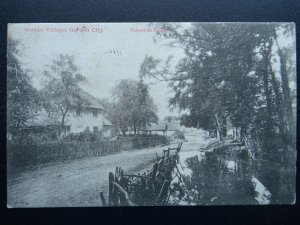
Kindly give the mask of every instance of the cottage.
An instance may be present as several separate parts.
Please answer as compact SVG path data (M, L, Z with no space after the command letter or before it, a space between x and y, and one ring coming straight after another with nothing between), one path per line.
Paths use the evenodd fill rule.
M79 96L88 104L81 109L80 109L74 105L68 111L65 118L65 123L63 132L60 132L61 135L67 135L70 133L79 133L84 131L88 129L92 132L101 132L104 137L108 137L111 136L111 131L113 126L111 122L103 116L104 107L99 100L80 88L79 91ZM11 140L13 136L17 135L21 133L46 133L53 132L61 130L60 122L56 122L49 118L47 113L45 109L41 109L36 117L28 121L28 126L20 128L16 127L10 127L7 137Z
M77 108L79 107L74 106L70 109L66 117L66 126L71 127L67 132L78 133L82 132L87 129L93 132L102 132L104 136L110 136L110 132L112 125L110 121L104 118L103 114L104 108L100 101L85 91L80 88L79 93L80 97L88 103L87 106L82 109Z

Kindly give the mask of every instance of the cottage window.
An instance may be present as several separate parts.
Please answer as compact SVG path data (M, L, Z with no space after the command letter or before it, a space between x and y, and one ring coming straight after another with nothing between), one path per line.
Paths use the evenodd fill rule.
M100 130L98 130L98 126L94 126L93 129L94 133L96 133Z
M93 116L96 117L97 117L98 113L97 110L93 110Z
M83 115L82 114L82 110L81 109L77 109L76 111L76 115L79 116Z

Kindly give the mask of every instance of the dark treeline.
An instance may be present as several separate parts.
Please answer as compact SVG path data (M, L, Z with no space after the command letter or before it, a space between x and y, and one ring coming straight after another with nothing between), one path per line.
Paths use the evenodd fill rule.
M185 56L173 67L171 55L165 63L148 55L143 62L143 76L153 77L162 81L168 81L175 94L170 100L170 106L189 111L181 117L181 123L188 127L196 127L208 130L214 129L218 131L218 135L221 141L225 143L229 122L234 128L234 138L248 146L252 152L254 158L268 163L261 163L262 179L273 194L272 203L294 202L295 184L295 159L296 133L295 112L296 98L295 90L290 87L295 80L295 56L294 23L265 23L261 24L247 23L222 23L208 24L196 23L189 26L185 26L170 24L160 24L167 32L157 34L155 39L183 50ZM268 169L271 165L272 169Z

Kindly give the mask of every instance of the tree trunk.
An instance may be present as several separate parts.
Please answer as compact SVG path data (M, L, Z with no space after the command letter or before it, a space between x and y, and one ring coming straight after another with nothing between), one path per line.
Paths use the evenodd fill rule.
M226 117L223 117L222 120L222 135L224 138L224 140L227 136L227 122Z
M224 131L224 124L221 124L219 117L217 114L218 113L215 113L215 117L217 126L217 131L219 134L220 139L224 145L225 142Z
M281 109L283 108L282 101L282 97L280 93L279 86L279 84L276 79L275 74L272 68L269 59L269 68L271 75L271 81L275 96L275 100L276 110L278 115L279 129L282 145L284 151L287 151L287 148L285 136L286 134L284 122L284 111Z
M233 129L234 136L234 140L239 141L239 127L235 126L234 126L234 131Z
M136 134L137 128L136 123L137 122L133 122L133 130L135 136Z
M278 53L280 61L280 71L281 75L282 87L284 102L285 109L287 114L287 118L289 125L289 130L291 137L292 141L291 145L295 145L296 141L296 127L295 118L293 113L291 96L290 94L289 81L287 69L286 65L287 61L287 59L286 55L280 47L278 43L277 36L276 37L276 44L278 49Z
M292 108L292 103L290 93L289 82L286 65L286 57L279 48L280 63L282 83L283 94L284 98L284 103L287 114L287 118L289 123L289 129L292 139L292 143L294 146L296 139L296 134L295 136L296 129L295 124L295 120Z
M140 123L141 125L140 121L138 121L137 132L138 136L140 133L140 125L141 127Z
M240 137L240 141L242 144L244 140L244 136L246 135L246 130L244 126L241 126L240 129L240 135L239 139Z
M235 134L236 134L234 125L233 127L232 136L234 141L236 138Z
M62 132L65 134L65 118L67 114L68 110L68 109L67 107L65 111L62 110L64 109L61 109L62 113L62 117L61 126L60 137Z
M272 120L271 122L272 116L271 97L271 93L269 88L268 61L268 56L270 55L271 49L269 46L268 48L265 44L264 49L265 47L263 54L262 68L261 71L263 78L263 86L266 99L266 118L265 137L264 146L266 150L269 150L270 148L270 140L272 129Z

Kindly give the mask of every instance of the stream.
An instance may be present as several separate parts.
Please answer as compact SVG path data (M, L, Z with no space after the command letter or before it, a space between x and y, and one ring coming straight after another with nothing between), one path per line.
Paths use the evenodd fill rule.
M230 151L230 155L211 150L206 152L198 151L184 152L180 153L180 159L179 172L181 176L174 179L171 185L173 190L171 194L170 201L170 205L256 205L258 204L263 205L270 204L271 194L270 192L257 177L250 165L250 160L242 159L239 152L232 154Z

